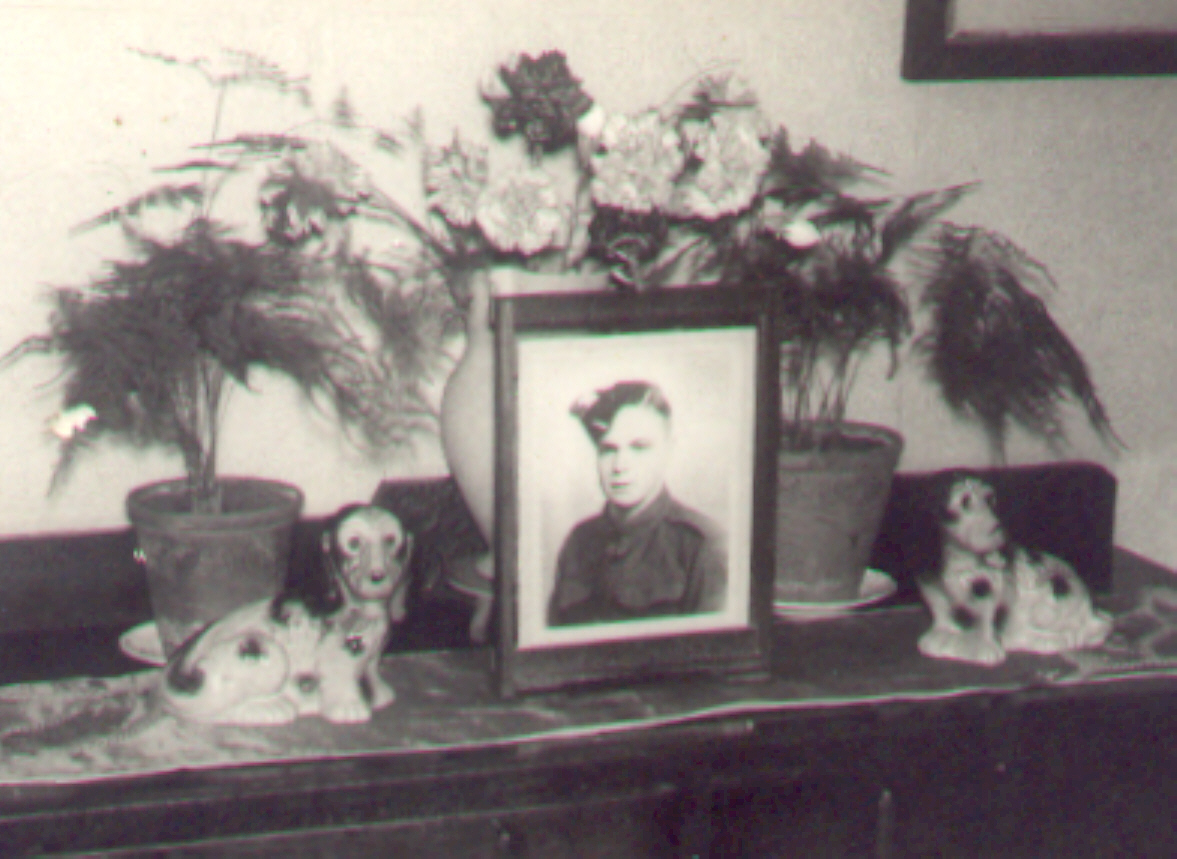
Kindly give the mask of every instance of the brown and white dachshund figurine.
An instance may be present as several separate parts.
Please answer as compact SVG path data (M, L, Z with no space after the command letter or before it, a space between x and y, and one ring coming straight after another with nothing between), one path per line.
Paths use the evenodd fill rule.
M1112 628L1111 618L1093 608L1087 588L1071 566L1053 555L1019 546L1010 540L996 512L994 489L977 475L960 474L951 481L941 511L942 554L938 574L919 581L921 593L933 616L933 626L919 639L919 649L925 655L990 665L1003 663L1007 652L1018 651L1046 654L1097 646L1105 640Z
M331 578L332 594L322 609L290 594L245 605L201 631L177 650L164 671L161 694L165 708L179 717L207 723L247 725L287 723L303 715L319 715L334 723L368 722L373 711L391 703L396 695L379 673L379 661L393 623L403 620L412 540L396 516L375 506L351 506L340 511L324 531L321 549Z

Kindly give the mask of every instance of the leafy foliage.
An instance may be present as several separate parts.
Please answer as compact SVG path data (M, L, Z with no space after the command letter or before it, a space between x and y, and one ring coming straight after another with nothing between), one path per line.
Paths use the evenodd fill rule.
M216 443L227 392L264 367L291 378L311 401L334 413L358 444L379 448L405 443L434 422L423 387L439 366L472 270L504 263L536 268L598 267L621 289L640 290L692 284L767 285L782 292L785 442L804 448L836 441L860 366L875 346L889 350L893 369L910 341L951 408L980 424L1000 457L1010 424L1019 424L1060 446L1065 439L1062 407L1075 400L1105 439L1116 440L1084 362L1039 297L1051 282L1044 268L1006 239L983 228L955 226L940 220L973 186L965 185L907 195L861 195L856 187L882 179L883 172L811 141L795 150L786 129L769 124L751 90L729 75L703 75L684 98L631 116L608 114L586 93L558 51L499 67L496 86L482 93L500 139L520 138L529 157L526 168L496 175L484 149L455 135L450 146L429 147L419 114L396 132L369 125L342 92L323 118L313 115L294 132L250 129L222 137L219 126L225 97L237 86L260 86L313 111L306 81L253 54L228 51L219 63L144 53L151 60L196 72L215 89L217 108L211 133L188 161L159 168L174 177L84 222L78 230L119 227L128 241L128 256L112 262L86 287L57 289L48 332L27 338L8 354L50 353L64 359L64 407L80 419L65 420L59 481L79 453L106 436L177 449L183 457L198 508L217 508ZM379 187L368 157L401 157L414 142L423 149L424 214L416 213ZM221 193L230 183L250 183L256 207L235 220L218 212ZM151 212L183 211L187 226L164 238L148 229ZM560 153L577 175L562 185L543 171L547 159ZM929 330L915 333L912 306L925 310Z
M781 329L784 390L784 442L800 449L825 446L836 441L861 364L874 346L883 344L891 354L892 373L897 368L900 351L914 332L908 287L892 269L894 261L931 224L970 189L965 185L893 199L859 199L850 195L841 187L860 178L866 169L844 159L834 159L814 144L797 158L777 152L774 188L784 198L801 202L822 237L808 247L798 247L763 219L733 252L724 273L731 283L769 284L782 291L784 311ZM827 165L827 174L814 165Z
M500 70L509 92L492 101L499 134L523 133L532 151L576 141L583 186L591 191L588 258L606 267L616 285L636 290L691 284L769 285L783 293L784 442L803 450L838 443L849 397L864 358L879 344L889 349L893 373L904 345L912 341L951 409L981 425L1000 459L1009 425L1017 422L1058 448L1065 439L1063 404L1075 400L1107 442L1117 441L1081 356L1031 288L1050 279L1043 267L1004 238L983 228L959 228L940 220L973 186L962 185L904 196L858 196L853 186L883 176L881 171L812 142L795 151L784 126L773 129L760 113L754 93L731 76L703 75L683 102L629 116L608 115L583 92L560 55L547 54ZM912 306L929 310L931 330L915 334ZM542 131L542 147L527 133L533 120ZM901 274L903 259L916 261L915 274ZM538 70L558 70L550 84ZM526 79L526 91L512 85L518 75Z
M421 389L441 360L441 343L453 320L448 292L433 276L413 277L352 246L352 228L359 219L381 217L366 171L331 138L332 131L362 132L358 118L343 97L333 106L335 122L307 126L314 134L250 133L219 141L215 124L211 141L195 147L209 155L161 170L182 175L200 173L200 181L157 186L83 223L79 231L118 225L128 243L127 257L110 262L85 288L57 288L48 331L28 338L10 352L7 361L35 352L61 357L64 410L94 415L64 433L55 487L81 452L103 438L123 438L138 446L158 445L178 450L185 463L195 510L216 511L221 500L216 474L218 435L230 384L249 387L254 371L262 367L291 379L310 401L335 414L356 442L373 449L408 443L416 433L433 425L433 413ZM145 55L168 64L196 69L218 90L218 105L231 86L260 84L307 102L305 85L262 57L232 51L226 58L227 71L214 71L208 61ZM218 194L228 181L252 181L261 225L220 222L210 214ZM173 235L156 237L147 226L151 211L163 208L187 212L187 224ZM373 151L385 151L390 135L381 132Z
M929 328L915 343L927 361L927 368L952 409L980 423L997 457L1001 459L1010 425L1016 423L1041 436L1057 449L1066 438L1061 407L1070 399L1080 404L1094 428L1108 441L1118 441L1081 355L1049 315L1042 293L1055 286L1046 269L1023 250L1001 236L976 227L965 228L948 223L941 224L924 259L926 286L921 302L931 316Z

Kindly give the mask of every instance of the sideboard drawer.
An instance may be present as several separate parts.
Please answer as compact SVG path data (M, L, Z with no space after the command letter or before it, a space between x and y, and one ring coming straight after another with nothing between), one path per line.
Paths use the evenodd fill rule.
M443 859L466 857L543 857L547 859L608 856L656 857L675 854L672 836L663 823L664 812L675 804L677 790L667 784L638 794L580 803L566 802L545 806L431 818L385 821L345 827L317 827L241 837L199 837L195 841L140 846L131 852L141 855L143 850L165 850L169 856L247 856L270 855L376 856L421 855Z

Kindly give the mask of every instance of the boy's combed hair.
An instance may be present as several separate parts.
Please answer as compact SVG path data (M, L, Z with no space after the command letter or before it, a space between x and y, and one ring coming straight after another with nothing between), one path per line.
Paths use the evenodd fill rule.
M608 431L617 412L624 407L640 405L652 407L669 420L671 413L670 405L660 387L649 381L621 381L607 388L597 390L577 400L571 407L571 413L580 420L594 443L598 442Z

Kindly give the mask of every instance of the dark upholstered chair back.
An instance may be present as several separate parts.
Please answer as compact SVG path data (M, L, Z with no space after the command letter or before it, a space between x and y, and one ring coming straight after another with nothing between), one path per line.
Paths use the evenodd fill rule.
M1013 540L1030 548L1049 552L1069 562L1094 592L1110 592L1112 585L1112 562L1116 488L1116 478L1106 469L1094 463L1071 462L1040 465L968 470L991 482L996 492L998 513ZM935 569L941 551L937 519L937 485L942 483L949 471L896 474L889 503L869 564L892 575L899 581L901 593L916 595L915 576Z

